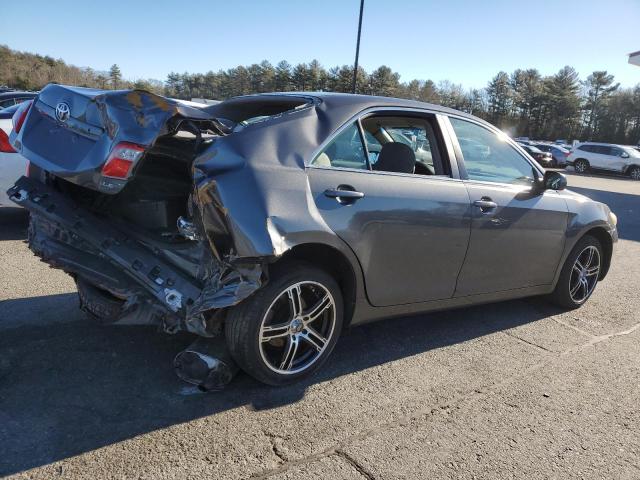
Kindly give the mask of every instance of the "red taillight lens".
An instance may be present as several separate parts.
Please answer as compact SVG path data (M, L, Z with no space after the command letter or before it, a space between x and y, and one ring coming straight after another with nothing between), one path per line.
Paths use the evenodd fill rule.
M9 142L9 140L8 136L4 130L0 129L0 152L7 153L15 153L15 151Z
M16 133L19 133L23 125L27 115L34 101L30 100L22 103L18 109L17 109L12 118L13 128Z
M113 149L102 169L102 175L106 177L124 179L129 177L134 166L144 153L144 147L134 144L126 142L121 142Z

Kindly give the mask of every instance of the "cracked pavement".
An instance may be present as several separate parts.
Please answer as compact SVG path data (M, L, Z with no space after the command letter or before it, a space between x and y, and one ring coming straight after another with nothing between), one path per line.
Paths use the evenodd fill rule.
M584 308L566 313L536 298L384 321L346 331L324 371L301 385L270 389L241 374L224 392L204 394L178 380L171 370L172 357L192 340L186 335L168 336L143 327L102 327L89 322L78 309L73 283L65 275L37 261L24 246L25 218L20 210L0 211L0 475L15 478L223 479L240 478L299 479L506 478L640 478L640 421L638 415L640 392L640 183L613 177L569 176L569 187L609 204L619 218L620 238L610 273Z

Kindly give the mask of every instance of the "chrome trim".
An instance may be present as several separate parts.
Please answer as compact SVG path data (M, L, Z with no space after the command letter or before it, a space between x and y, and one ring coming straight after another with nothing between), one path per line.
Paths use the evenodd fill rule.
M406 173L381 171L374 170L358 169L342 167L328 167L324 166L308 165L305 169L312 169L332 171L340 171L358 173L373 175L399 176L408 178L429 180L462 182L464 180L457 178L453 178L443 175L426 175Z

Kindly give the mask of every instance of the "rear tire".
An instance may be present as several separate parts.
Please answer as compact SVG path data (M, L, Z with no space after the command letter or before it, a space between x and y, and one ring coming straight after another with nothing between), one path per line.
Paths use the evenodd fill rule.
M640 166L634 166L629 169L628 174L630 178L637 181L640 180Z
M275 386L291 384L309 376L323 365L332 351L341 332L343 321L343 303L341 291L335 279L323 270L304 262L290 261L273 267L268 284L244 301L230 309L225 321L225 336L231 356L246 373L264 383Z
M588 172L590 167L589 163L587 160L583 159L579 159L574 162L574 168L577 173L579 173L583 174Z
M585 235L574 247L564 263L558 282L551 296L551 301L561 307L568 309L574 309L583 305L590 297L596 288L603 262L603 250L599 240L590 235Z

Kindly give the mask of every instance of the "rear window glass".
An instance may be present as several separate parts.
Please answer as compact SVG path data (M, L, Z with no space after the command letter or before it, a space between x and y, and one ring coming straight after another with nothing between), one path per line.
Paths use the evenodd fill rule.
M233 122L236 126L241 128L251 124L265 121L278 116L304 108L312 104L313 100L309 97L296 96L292 95L258 95L254 96L236 97L202 109L217 118L227 120Z

